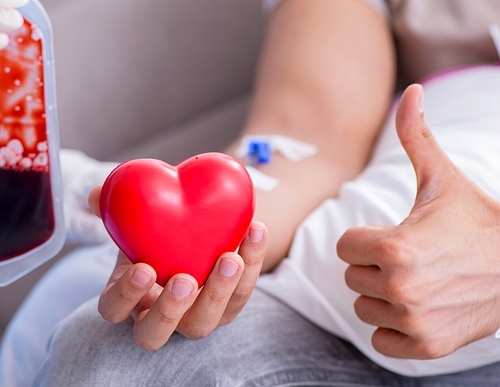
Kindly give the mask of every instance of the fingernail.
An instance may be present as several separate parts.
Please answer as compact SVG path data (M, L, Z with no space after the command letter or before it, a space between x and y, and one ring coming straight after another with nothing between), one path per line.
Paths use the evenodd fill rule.
M264 230L260 228L253 228L249 230L249 237L250 239L253 243L257 243L261 241L264 233Z
M220 261L218 269L219 269L220 274L221 274L225 277L230 277L234 276L237 273L238 269L238 265L233 261L225 258Z
M172 288L172 292L177 298L184 299L188 297L192 292L193 290L193 286L190 282L180 279L175 279L173 283Z
M152 279L151 273L147 270L140 268L139 268L134 271L132 278L133 282L140 286L145 286L149 284Z

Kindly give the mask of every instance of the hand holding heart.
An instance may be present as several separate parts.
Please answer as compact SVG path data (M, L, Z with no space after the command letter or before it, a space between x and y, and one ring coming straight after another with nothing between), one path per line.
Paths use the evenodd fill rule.
M353 228L347 231L338 242L339 257L350 264L345 274L347 285L361 295L355 302L355 311L361 320L378 327L371 339L375 349L385 355L400 358L430 359L444 356L469 343L494 333L500 326L500 213L500 204L486 194L463 174L451 161L440 147L427 126L419 106L422 96L422 86L412 85L404 93L399 103L396 119L398 136L415 169L417 180L417 194L414 206L408 217L398 226Z
M143 262L152 266L156 271L158 283L162 286L176 273L190 273L200 286L204 284L218 256L227 251L235 251L244 238L254 214L255 203L253 183L245 167L232 157L221 153L205 153L189 158L175 167L157 159L138 159L125 162L114 169L103 184L99 207L104 226L121 251L134 263Z
M209 226L215 229L210 236L201 234L184 249L185 243L165 243L165 239L148 229L148 221L134 225L137 232L134 237L126 233L132 231L128 224L139 220L142 212L153 216L153 222L161 216L162 206L156 207L153 213L142 207L137 196L132 203L126 196L118 196L123 211L114 212L108 204L103 206L103 200L109 199L111 192L104 192L102 187L97 187L89 195L89 206L96 215L101 216L103 209L115 222L114 237L120 248L125 248L133 263L121 251L109 281L99 300L99 311L106 320L115 323L123 321L131 315L135 318L134 337L138 345L149 350L158 349L166 343L174 331L193 338L205 337L218 326L232 321L243 307L250 296L260 273L265 253L267 230L263 223L252 221L253 203L244 203L251 196L239 195L245 197L240 208L228 208L233 213L242 216L241 229L229 223L239 219L224 212L213 220L190 217L193 223L199 222L193 228L179 225L176 229L165 227L164 232L183 239L182 234L206 233ZM178 252L195 254L196 250L191 247L196 242L195 247L202 251L196 256L200 264L193 263L193 256L172 256ZM119 213L135 212L132 205L140 207L132 217L121 219ZM145 182L135 192L147 192L155 196ZM145 258L130 256L134 252L145 254ZM250 219L247 210L243 203L251 206ZM126 191L133 196L134 188L127 187ZM210 197L214 207L222 208ZM226 252L220 252L221 245L228 248ZM226 202L224 206L228 207L236 203ZM120 185L110 190L121 191ZM149 176L155 171L148 170L145 174ZM156 243L153 250L149 249L151 243ZM113 226L109 219L108 232ZM225 222L230 224L230 234ZM166 163L160 167L169 169ZM162 191L157 185L155 191ZM146 194L143 201L149 201ZM221 255L212 257L214 252ZM238 253L233 251L239 246ZM158 241L150 236L157 236ZM232 181L237 186L239 182Z

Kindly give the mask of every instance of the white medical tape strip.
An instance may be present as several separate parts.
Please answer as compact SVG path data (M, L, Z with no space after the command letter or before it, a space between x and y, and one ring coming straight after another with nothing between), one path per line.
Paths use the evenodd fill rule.
M236 152L236 156L240 158L248 156L249 146L251 142L256 140L265 141L269 143L272 152L279 152L290 161L297 162L317 154L318 149L315 145L300 141L284 135L258 135L254 136L244 136ZM252 166L247 165L246 168L253 181L255 188L263 191L270 192L279 184L279 180L260 171Z
M263 191L270 192L279 184L279 180L262 172L250 165L245 166L253 182L255 188Z
M500 26L496 24L491 24L489 28L489 31L492 39L496 48L497 52L500 58Z
M258 135L256 136L244 136L236 152L236 156L241 158L247 156L249 145L252 140L263 140L269 142L271 148L273 152L278 151L286 158L291 161L296 162L300 161L306 158L314 156L319 151L315 145L300 141L284 135Z

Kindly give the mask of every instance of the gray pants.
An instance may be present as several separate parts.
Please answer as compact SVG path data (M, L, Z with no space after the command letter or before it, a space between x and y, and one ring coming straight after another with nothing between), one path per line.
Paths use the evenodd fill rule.
M450 387L454 386L483 387L500 386L500 364L462 373L435 377L412 378L396 375L374 364L348 343L316 327L286 306L263 292L256 290L251 300L233 323L219 328L206 338L197 340L187 339L176 333L164 347L154 352L144 351L133 342L131 331L133 323L130 319L116 326L105 321L98 315L96 298L85 304L60 324L51 341L48 356L33 386L63 387L96 386L198 387L297 386L387 386Z

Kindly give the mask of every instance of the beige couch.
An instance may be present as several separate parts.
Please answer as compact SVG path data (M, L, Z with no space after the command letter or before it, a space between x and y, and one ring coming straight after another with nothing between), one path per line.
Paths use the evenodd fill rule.
M120 161L138 157L157 157L173 163L200 152L220 150L236 137L245 119L256 62L265 24L259 0L41 0L50 16L54 32L61 147L80 149L96 159ZM10 286L0 289L0 334L34 282L53 264L54 259ZM63 252L74 247L67 245Z

